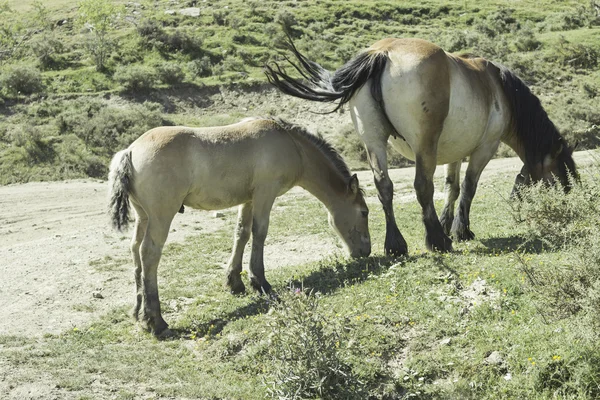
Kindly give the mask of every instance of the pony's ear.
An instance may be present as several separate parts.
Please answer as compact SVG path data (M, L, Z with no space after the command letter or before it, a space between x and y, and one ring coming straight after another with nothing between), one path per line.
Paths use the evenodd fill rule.
M349 187L350 191L354 194L356 194L360 191L359 184L358 178L356 174L353 174L349 181Z

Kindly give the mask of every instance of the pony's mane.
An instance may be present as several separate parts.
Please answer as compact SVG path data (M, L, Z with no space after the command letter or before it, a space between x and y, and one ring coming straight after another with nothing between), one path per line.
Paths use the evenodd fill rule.
M334 166L346 180L350 179L352 175L345 161L336 149L329 143L325 139L310 132L305 128L299 125L293 124L280 118L268 118L285 130L293 132L302 136L315 146L327 159L331 161Z
M549 118L538 98L518 76L503 65L496 63L491 63L499 69L499 76L506 96L511 108L511 121L514 131L525 150L525 163L531 166L542 161L544 157L558 147L563 140L558 130Z

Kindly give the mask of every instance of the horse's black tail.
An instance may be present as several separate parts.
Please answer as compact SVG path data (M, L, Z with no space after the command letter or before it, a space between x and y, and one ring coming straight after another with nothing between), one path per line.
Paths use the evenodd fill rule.
M109 212L112 225L117 231L123 231L127 226L129 222L129 194L132 181L132 175L133 169L131 161L131 151L128 149L116 153L111 162L109 173Z
M265 66L265 73L269 82L286 94L305 99L322 102L334 102L339 100L337 106L332 112L337 110L350 100L355 93L371 78L371 93L383 111L383 100L381 92L381 75L385 68L389 56L386 51L379 51L367 50L360 53L353 59L334 72L325 69L318 64L308 59L297 50L289 37L288 47L298 60L299 64L294 63L287 58L286 59L309 83L304 83L299 79L295 79L286 74L284 70L276 63Z

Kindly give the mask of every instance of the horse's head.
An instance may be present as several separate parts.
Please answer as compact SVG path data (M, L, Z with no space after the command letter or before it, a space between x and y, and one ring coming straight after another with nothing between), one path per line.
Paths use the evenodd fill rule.
M559 183L567 194L572 188L572 184L573 180L578 181L579 177L572 155L574 149L567 146L562 139L552 148L550 153L545 156L542 161L530 167L528 172L527 168L523 167L520 175L523 175L523 184L527 185L534 182L542 181L551 184L555 184Z
M350 179L347 185L347 189L343 199L334 210L330 210L329 217L329 223L342 239L349 251L352 257L365 257L369 255L371 251L371 244L368 226L368 208L364 199L363 193L360 189L358 179L355 173Z

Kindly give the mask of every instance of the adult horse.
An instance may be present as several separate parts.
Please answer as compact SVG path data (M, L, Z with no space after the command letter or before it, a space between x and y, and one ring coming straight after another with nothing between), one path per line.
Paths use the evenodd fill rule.
M215 210L240 205L232 252L227 271L227 284L233 293L241 293L246 289L241 279L243 250L252 233L252 247L249 269L250 284L260 292L269 292L271 288L264 275L263 250L269 222L269 216L274 200L294 186L301 186L320 200L329 211L329 222L354 257L369 256L371 248L368 226L368 210L356 175L352 175L340 155L325 141L301 128L274 119L250 119L229 126L200 128L178 127L160 127L148 131L129 146L115 155L111 163L109 176L110 198L110 214L113 226L120 231L129 223L129 200L135 210L135 227L131 244L131 250L135 267L136 299L133 315L142 322L143 326L157 335L165 334L168 326L161 315L157 284L157 268L172 219L183 206L206 210Z
M552 182L557 178L566 190L570 189L569 173L576 175L572 152L548 117L538 99L516 75L503 66L478 57L456 56L425 40L387 38L377 42L334 72L326 70L300 53L290 40L288 45L300 64L291 63L308 82L292 78L277 64L266 66L265 72L270 82L286 94L310 100L325 102L338 102L336 110L347 102L357 132L364 143L386 219L385 252L396 256L407 253L407 245L396 224L392 205L393 185L388 175L386 149L388 140L400 154L416 162L415 190L422 209L427 248L443 251L452 251L451 233L458 240L474 239L469 220L470 207L482 171L496 151L500 142L506 143L517 153L525 165L524 170L533 182L541 180ZM433 200L434 187L432 178L437 164L446 164L446 199L440 220L437 215ZM468 156L469 162L461 191L459 187L461 161ZM456 218L453 206L461 193Z

